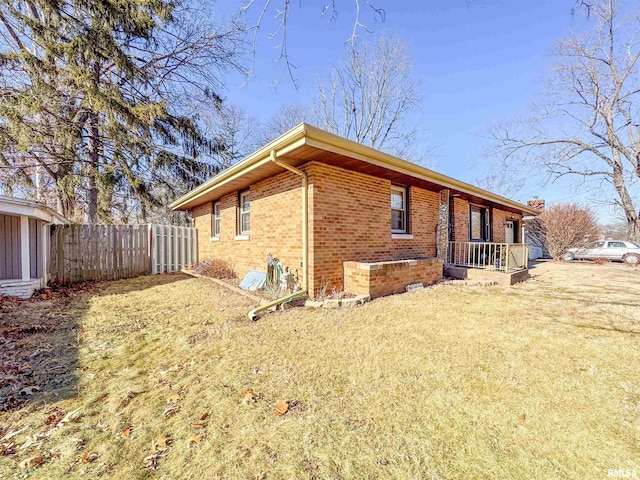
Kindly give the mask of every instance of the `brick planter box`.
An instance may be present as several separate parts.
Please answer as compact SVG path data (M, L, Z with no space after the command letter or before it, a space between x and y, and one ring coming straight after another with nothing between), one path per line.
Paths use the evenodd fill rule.
M410 284L420 282L426 285L439 281L442 277L443 265L437 258L426 258L424 259L415 259L368 263L351 261L343 262L344 290L357 295L369 295L373 298L391 294L404 292L406 286Z

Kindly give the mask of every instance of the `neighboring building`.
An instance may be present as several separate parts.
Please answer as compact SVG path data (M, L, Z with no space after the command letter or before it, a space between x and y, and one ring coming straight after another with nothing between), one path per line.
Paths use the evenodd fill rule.
M403 290L407 284L415 282L431 283L440 279L450 242L486 242L517 243L522 241L522 216L536 214L536 210L468 184L303 123L182 197L171 205L173 209L190 211L198 231L198 260L216 257L229 261L241 277L250 269L265 271L267 254L272 253L300 277L300 282L313 298L320 291L345 290L377 296Z
M49 241L49 234L48 225L53 224L69 223L64 218L49 208L36 202L4 196L0 196L0 295L17 296L27 298L31 296L34 289L45 287L48 278L47 269L47 260Z
M529 259L534 260L542 258L550 258L550 256L544 245L544 237L539 228L539 223L534 216L526 216L523 218L525 230L524 239L529 248ZM538 214L542 214L545 209L545 200L535 197L531 200L527 201L527 205L538 212Z

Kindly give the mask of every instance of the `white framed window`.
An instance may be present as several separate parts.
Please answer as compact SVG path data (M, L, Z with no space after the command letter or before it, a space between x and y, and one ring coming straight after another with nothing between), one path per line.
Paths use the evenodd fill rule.
M401 234L407 233L407 193L406 188L393 186L391 188L391 232Z
M220 238L220 202L213 202L212 217L211 238Z
M249 235L250 231L250 195L249 191L245 191L240 193L239 197L238 234L241 235Z

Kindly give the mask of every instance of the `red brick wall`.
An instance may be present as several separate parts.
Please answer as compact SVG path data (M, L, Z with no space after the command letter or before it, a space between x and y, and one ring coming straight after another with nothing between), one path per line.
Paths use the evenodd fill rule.
M343 289L343 261L370 262L436 257L435 237L439 199L438 193L413 187L409 188L409 232L414 238L391 238L390 181L317 162L311 162L301 167L308 173L309 187L309 291L312 296L326 285L329 291L333 288ZM266 254L271 253L282 260L284 264L302 274L301 178L292 173L287 172L251 185L251 233L248 241L234 240L237 233L237 192L224 196L221 200L221 239L215 243L210 240L212 203L206 203L192 210L195 226L198 230L198 260L215 257L229 261L241 278L249 269L266 270ZM454 196L453 203L455 241L468 241L469 206L467 201ZM494 210L493 221L494 241L503 241L505 212Z
M453 200L452 210L453 220L453 241L462 242L469 241L469 202L458 197L454 197Z
M437 222L438 193L411 187L409 191L409 232L414 235L412 239L393 239L391 234L390 181L320 163L314 162L309 164L310 204L310 242L312 249L310 256L310 292L315 293L326 286L328 290L343 288L343 261L370 262L436 256L435 233Z
M238 191L221 198L221 232L219 241L211 241L212 202L207 203L193 209L194 226L198 229L198 261L210 258L221 258L231 263L241 279L249 269L266 271L266 257L269 252L277 257L293 271L297 270L301 276L302 247L301 178L293 173L286 172L252 185L250 189L250 231L249 240L234 240L237 233L237 217Z
M492 221L493 241L497 243L505 243L505 231L504 222L508 220L513 220L518 222L517 228L518 232L516 233L517 237L517 243L522 243L521 234L522 220L521 215L496 209L494 208L492 212ZM513 214L513 219L511 218Z
M458 197L454 197L453 206L453 215L454 241L463 242L469 241L469 202ZM491 229L492 241L498 243L504 243L505 239L505 232L504 223L507 219L511 220L512 213L494 208L491 212L492 220ZM518 221L518 240L520 243L522 220L521 215L517 214L513 214L514 220Z
M373 298L391 294L404 292L406 286L412 283L420 282L424 284L429 284L439 281L442 277L443 265L438 259L411 260L380 264L362 263L350 261L344 263L344 287L345 291L359 295L369 295Z

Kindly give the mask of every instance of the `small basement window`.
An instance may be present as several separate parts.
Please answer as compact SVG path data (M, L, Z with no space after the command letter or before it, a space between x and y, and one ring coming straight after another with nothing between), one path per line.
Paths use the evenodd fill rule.
M220 238L220 202L216 202L213 204L212 221L211 236L215 238Z
M240 193L239 198L239 207L238 230L238 235L248 235L250 232L250 195L249 191Z
M407 193L406 188L393 186L391 188L391 229L392 233L407 233Z

